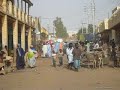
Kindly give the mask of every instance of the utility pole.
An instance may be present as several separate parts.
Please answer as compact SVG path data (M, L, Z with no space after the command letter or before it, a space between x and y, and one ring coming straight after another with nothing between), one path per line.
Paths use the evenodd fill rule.
M84 29L85 31L84 27L84 24L88 24L87 23L83 23L82 21L82 34L85 34Z
M53 25L53 37L55 37L55 27Z
M42 29L41 25L42 21L40 16L39 22L40 20L40 27L39 25L40 33L40 41L41 39L41 27Z
M83 21L82 23L82 35L83 33Z
M87 23L86 30L86 34L88 34L88 30L89 20L89 12L88 7L85 6L84 9L85 15L87 15L86 22L87 22L86 25Z
M93 35L95 35L95 2L96 1L92 0L93 1L92 4L92 8L93 20Z

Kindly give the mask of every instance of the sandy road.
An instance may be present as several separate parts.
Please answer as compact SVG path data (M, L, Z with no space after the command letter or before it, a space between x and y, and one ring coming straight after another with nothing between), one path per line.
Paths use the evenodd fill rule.
M26 68L25 70L16 71L12 73L10 73L4 76L0 76L0 90L120 90L120 68L111 68L105 67L101 69L92 69L82 68L77 72L69 70L64 67L59 67L55 68L51 66L51 62L50 59L44 59L42 58L41 60L37 60L37 67L33 69Z

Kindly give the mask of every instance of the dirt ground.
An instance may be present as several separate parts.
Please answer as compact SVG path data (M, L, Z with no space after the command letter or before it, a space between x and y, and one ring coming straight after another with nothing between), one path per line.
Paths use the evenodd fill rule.
M32 69L28 68L24 69L25 70L16 71L12 73L8 73L10 74L0 76L0 90L120 90L120 68L114 68L106 67L99 69L93 69L83 68L83 67L78 71L80 72L76 72L72 70L69 70L63 66L61 67L58 66L55 68L51 66L51 59L42 58L42 59L37 60L37 67Z

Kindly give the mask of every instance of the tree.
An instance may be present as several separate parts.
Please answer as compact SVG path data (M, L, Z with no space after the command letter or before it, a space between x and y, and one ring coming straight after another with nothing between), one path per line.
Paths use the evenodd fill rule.
M48 37L44 32L42 33L41 34L41 39L43 39L44 40L48 38Z
M56 20L53 21L55 28L56 32L56 36L59 38L67 38L68 36L67 30L65 26L64 26L62 21L61 18L57 17L56 16Z
M81 36L82 35L86 34L86 27L82 27L84 28L80 28L77 34L77 39L80 40Z
M80 34L82 34L82 28L80 29L79 30L77 34L77 38L79 41L80 37Z
M86 27L83 27L83 34L86 34L86 29L87 31Z
M93 26L94 25L90 24L88 26L88 33L93 33Z

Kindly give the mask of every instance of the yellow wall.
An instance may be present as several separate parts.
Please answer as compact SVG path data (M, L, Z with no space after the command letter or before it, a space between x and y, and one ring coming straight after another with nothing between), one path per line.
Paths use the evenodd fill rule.
M43 27L41 29L41 33L45 33L47 36L49 34L47 30Z

